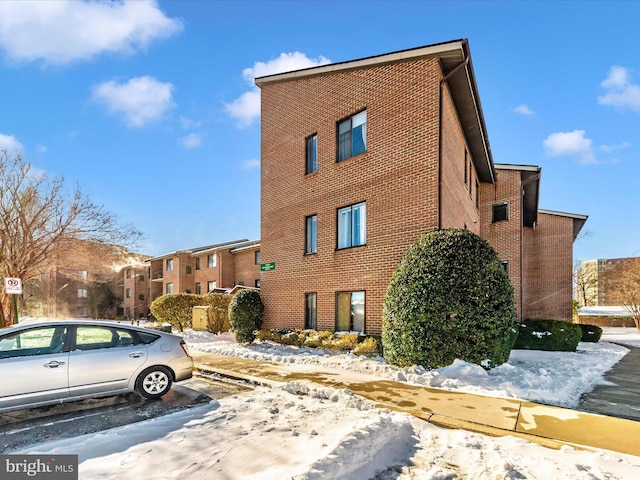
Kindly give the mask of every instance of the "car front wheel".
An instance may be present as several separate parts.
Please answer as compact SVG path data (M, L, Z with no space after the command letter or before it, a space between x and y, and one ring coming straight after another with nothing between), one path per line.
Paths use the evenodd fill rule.
M135 386L136 392L142 396L149 399L157 399L161 397L170 390L172 383L172 374L167 368L160 366L156 366L145 369L137 378Z

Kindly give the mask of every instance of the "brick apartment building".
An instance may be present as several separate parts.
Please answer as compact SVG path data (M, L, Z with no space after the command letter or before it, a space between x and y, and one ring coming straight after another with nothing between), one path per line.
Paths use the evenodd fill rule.
M143 261L138 261L128 265L121 269L121 286L123 294L122 306L118 313L129 319L135 319L146 318L149 312L150 300L150 268L148 264Z
M121 313L123 287L119 272L123 265L138 263L147 257L127 251L122 247L79 240L69 239L61 249L51 256L50 262L38 277L24 283L24 290L22 312L28 316L54 318L93 318L112 319Z
M260 241L250 241L245 239L173 252L148 259L149 271L149 300L147 308L155 298L167 293L186 293L203 294L216 290L229 289L237 285L260 287Z
M544 317L570 319L572 291L572 243L587 217L538 209L539 167L494 164L466 39L398 52L259 78L255 80L261 91L261 227L262 261L274 264L261 275L261 295L265 304L265 327L353 330L374 334L381 333L383 300L393 271L408 247L423 234L441 228L466 228L488 239L503 260L514 285L519 318Z

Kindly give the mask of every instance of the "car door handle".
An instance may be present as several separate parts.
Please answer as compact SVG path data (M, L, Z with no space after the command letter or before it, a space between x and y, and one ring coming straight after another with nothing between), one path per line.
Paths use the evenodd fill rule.
M61 361L51 361L49 362L44 364L43 366L46 368L57 368L57 367L65 364L65 362Z
M135 358L139 358L143 356L144 356L144 352L139 352L133 352L129 354L130 357Z

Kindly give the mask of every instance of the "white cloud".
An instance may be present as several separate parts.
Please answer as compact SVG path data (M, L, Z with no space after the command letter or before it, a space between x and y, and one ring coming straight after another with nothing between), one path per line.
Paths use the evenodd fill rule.
M236 100L229 104L225 104L225 109L230 116L238 120L238 127L247 127L251 125L255 119L259 118L260 114L260 91L257 87L244 93Z
M625 149L631 146L631 144L630 143L625 141L619 144L613 145L603 145L599 147L599 151L600 150L606 153L612 153L613 151Z
M270 75L309 68L330 63L328 58L321 56L316 59L309 58L304 54L300 52L294 52L290 53L281 53L280 56L267 62L256 62L253 67L245 68L242 74L245 81L251 86L251 90L245 92L238 98L232 102L225 105L225 109L229 115L238 121L238 127L246 127L252 124L260 115L260 91L254 84L255 78Z
M9 135L0 133L0 151L6 151L9 156L14 156L23 152L24 148L23 144L13 135Z
M556 157L559 156L573 156L578 157L580 164L593 164L597 162L592 149L592 140L585 137L585 130L576 130L572 132L564 132L552 133L544 140L543 145L548 156Z
M610 70L607 78L601 83L601 87L604 88L606 93L602 96L598 97L598 103L602 105L612 106L621 109L630 109L636 111L640 111L640 85L632 83L631 74L631 70L618 66L613 66Z
M118 83L114 81L103 82L93 88L93 99L106 106L109 112L123 115L128 126L133 127L141 127L149 123L160 119L171 109L175 107L172 97L173 85L169 83L163 83L149 76L135 77L124 83Z
M531 116L535 114L535 112L529 108L526 104L522 104L522 105L517 106L513 111L522 115L529 116Z
M200 146L202 142L201 135L196 133L191 133L179 139L179 144L183 147L189 149L196 148Z
M201 121L195 121L180 115L179 120L180 123L183 129L194 129L199 127L203 124L202 123Z
M260 167L260 160L255 159L251 159L243 162L242 167L245 170L255 169Z
M46 153L48 150L46 146L42 145L38 145L37 148L37 152L41 154Z
M40 60L48 64L64 64L78 60L85 60L106 52L131 54L138 50L143 50L154 40L171 36L183 28L182 21L168 18L159 8L156 1L81 1L76 0L32 1L0 1L0 47L11 60L30 62Z

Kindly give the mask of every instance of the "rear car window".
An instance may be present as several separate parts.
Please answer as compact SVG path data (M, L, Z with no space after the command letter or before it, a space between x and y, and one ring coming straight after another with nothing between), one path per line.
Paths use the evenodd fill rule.
M78 326L76 336L76 349L81 350L90 350L108 348L116 348L149 343L142 339L138 333L134 331L122 328L99 326Z
M142 343L146 344L150 344L154 342L160 338L160 335L144 332L136 332Z

